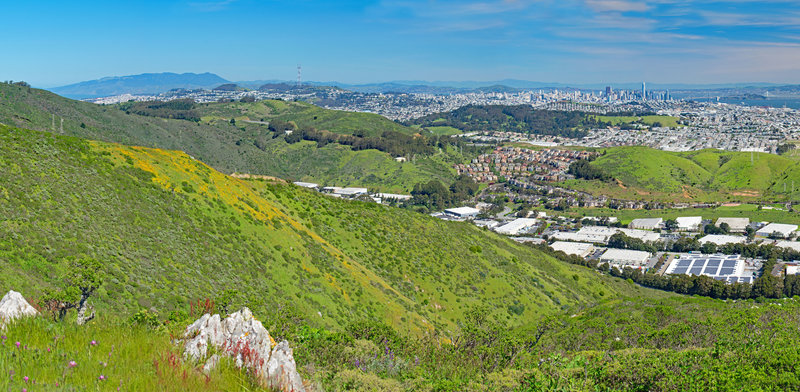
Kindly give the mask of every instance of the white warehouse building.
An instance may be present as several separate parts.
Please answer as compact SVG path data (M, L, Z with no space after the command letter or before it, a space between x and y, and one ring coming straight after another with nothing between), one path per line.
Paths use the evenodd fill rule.
M600 263L607 263L613 267L622 268L627 266L636 268L639 267L643 267L647 262L651 255L647 252L643 251L624 249L609 248L600 258Z
M650 230L654 230L660 227L663 221L663 218L641 218L635 219L630 223L630 228L635 229Z
M718 228L722 223L726 223L729 227L729 231L735 233L741 233L745 232L750 223L749 218L720 217L717 220L715 224Z
M561 251L569 255L576 255L582 257L587 257L594 249L594 245L590 243L574 242L556 241L549 246L556 251Z
M683 231L697 231L702 223L702 216L690 216L688 217L679 217L675 219L678 225L678 230Z
M797 225L774 223L770 223L757 231L756 235L764 237L768 237L774 233L776 233L784 238L788 237L799 228Z
M473 218L477 216L481 211L477 209L472 207L457 207L459 208L444 209L444 213L451 216L464 219L469 218Z
M538 220L533 218L519 218L504 225L494 228L497 233L509 235L516 235L526 231L537 224Z

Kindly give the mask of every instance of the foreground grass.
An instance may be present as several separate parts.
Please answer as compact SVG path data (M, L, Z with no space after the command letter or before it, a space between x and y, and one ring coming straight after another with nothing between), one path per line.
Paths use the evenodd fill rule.
M565 313L549 320L513 329L501 320L486 317L485 308L477 307L463 321L455 340L445 342L438 335L408 336L378 322L353 322L342 332L311 327L303 320L286 320L269 331L275 336L285 336L293 347L299 371L312 390L343 391L688 391L784 391L800 389L800 340L795 333L800 326L800 306L797 298L769 301L724 301L698 297L675 296L659 299L608 300L573 313ZM206 376L198 371L198 365L184 362L171 338L190 322L190 318L167 326L151 324L151 328L105 319L96 320L83 327L36 318L10 325L0 347L0 390L145 390L172 391L195 390L262 390L227 361ZM536 340L537 331L545 332Z
M21 320L11 325L4 331L0 353L0 390L9 391L75 390L126 391L248 390L253 391L264 390L251 382L248 375L225 361L215 370L206 375L201 372L198 365L183 362L179 348L172 344L169 333L105 320L97 320L84 327L79 327L73 323L56 323L41 317Z

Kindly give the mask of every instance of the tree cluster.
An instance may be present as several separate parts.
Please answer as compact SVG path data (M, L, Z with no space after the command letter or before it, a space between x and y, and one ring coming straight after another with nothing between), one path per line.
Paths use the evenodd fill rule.
M577 178L588 180L593 180L610 181L613 177L600 168L591 165L589 160L580 159L571 163L568 169L568 173L575 176Z
M353 150L361 150L374 149L388 153L394 156L402 156L416 154L432 154L434 150L428 139L421 137L416 137L393 131L386 131L379 137L367 137L356 135L337 134L326 130L318 130L313 127L305 127L293 131L290 135L287 135L285 140L289 143L295 143L303 140L316 141L318 147L323 147L330 143L336 143L351 146Z
M409 121L406 125L437 126L450 126L467 132L484 131L506 131L532 134L549 135L573 138L583 138L587 133L583 128L596 126L600 124L593 118L582 112L572 111L556 111L535 109L528 105L469 105L449 112L433 114Z
M430 209L439 210L455 206L461 202L474 196L478 190L478 185L468 176L463 174L458 176L448 188L438 180L433 180L423 183L417 183L411 192L412 198L410 204L424 206Z
M776 150L776 153L781 155L786 153L794 149L795 145L790 143L786 143L778 146Z
M179 99L167 101L131 102L125 103L120 105L120 109L129 114L135 114L145 116L173 119L180 119L192 121L200 121L200 114L194 110L196 104L194 100L190 98Z

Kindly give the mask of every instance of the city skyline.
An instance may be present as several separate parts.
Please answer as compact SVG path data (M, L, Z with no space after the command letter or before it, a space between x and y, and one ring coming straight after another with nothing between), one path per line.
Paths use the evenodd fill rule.
M267 79L294 80L297 64L303 64L303 80L330 81L353 84L405 80L448 81L482 81L515 79L563 84L623 84L639 81L656 84L800 83L800 5L782 0L759 2L745 0L713 1L658 0L640 1L615 0L525 1L353 1L330 4L313 1L287 2L280 1L260 2L249 0L144 2L134 5L91 1L73 5L47 1L7 5L9 14L28 16L11 19L0 28L0 34L12 60L0 64L2 79L25 80L36 86L51 87L104 77L154 72L212 72L233 81Z

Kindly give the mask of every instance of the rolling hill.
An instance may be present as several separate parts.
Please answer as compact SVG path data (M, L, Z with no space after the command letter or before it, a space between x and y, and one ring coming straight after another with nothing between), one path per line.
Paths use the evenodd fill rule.
M226 173L238 172L275 176L292 180L312 181L339 186L363 186L391 192L409 192L415 183L435 178L447 183L453 178L452 163L463 161L462 156L453 149L444 149L433 155L414 157L413 162L397 163L390 154L376 150L355 151L349 146L333 143L322 146L310 141L288 144L284 137L269 131L267 123L274 120L292 122L302 127L313 127L341 134L363 134L367 136L379 136L387 130L409 135L417 132L377 115L326 110L306 103L274 101L199 104L191 110L202 120L197 121L141 115L125 112L125 106L103 106L67 99L46 91L2 83L0 87L0 123L31 129L118 143L181 150Z
M617 147L608 149L590 164L612 175L618 182L607 183L577 180L565 182L569 187L595 193L631 199L674 201L737 201L760 200L792 200L798 197L800 190L800 162L792 157L763 153L738 152L715 150L706 150L675 153L644 147ZM793 193L792 181L797 182Z
M177 88L188 89L205 88L209 89L230 82L215 74L209 73L198 74L194 73L184 73L180 74L167 72L165 73L152 73L104 78L51 88L50 91L63 96L78 99L94 98L124 94L156 94Z
M218 297L225 289L237 289L239 301L262 313L288 302L313 324L335 329L354 318L373 318L389 322L401 331L453 330L470 306L490 305L494 315L513 324L620 295L651 292L644 289L623 289L616 280L564 263L466 223L449 223L409 211L368 203L343 201L280 182L238 180L220 173L181 152L106 143L0 126L0 201L0 289L15 288L33 297L59 280L69 256L88 255L102 261L107 283L96 297L103 310L127 313L143 308L165 313L184 307L189 300Z
M289 340L309 390L421 390L425 391L544 390L796 390L800 382L795 366L800 355L797 343L798 305L796 299L724 301L659 292L561 261L467 223L446 222L398 208L332 198L279 181L243 180L229 177L179 151L126 146L0 125L0 250L0 290L17 289L34 301L43 291L59 285L72 257L87 256L99 259L104 282L93 299L100 316L85 327L41 317L10 325L0 345L0 387L7 389L102 389L118 387L131 390L265 390L227 360L207 374L183 357L173 340L198 314L187 314L187 302L208 298L222 302L232 288L231 307L250 306L275 336Z

